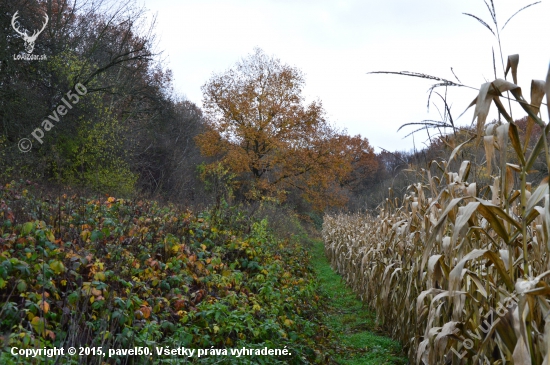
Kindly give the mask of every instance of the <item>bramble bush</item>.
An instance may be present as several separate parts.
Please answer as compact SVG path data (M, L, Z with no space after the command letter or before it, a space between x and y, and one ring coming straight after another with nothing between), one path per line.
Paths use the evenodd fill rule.
M174 363L174 357L157 357L154 347L223 348L287 348L293 356L224 358L232 363L298 364L315 361L317 350L327 338L325 329L315 319L317 304L314 281L307 254L300 244L275 239L264 220L254 222L237 210L220 218L213 225L210 213L196 214L148 201L131 201L109 197L94 199L63 195L56 199L37 199L32 183L13 182L0 188L0 332L4 345L0 353L0 364L17 364L24 358L14 358L9 352L11 347L24 348L102 346L103 352L117 348L150 347L152 356L136 358L87 356L62 359L64 363L110 364L129 363ZM223 358L208 357L192 360L198 363L223 363ZM48 359L37 357L27 363L43 363Z

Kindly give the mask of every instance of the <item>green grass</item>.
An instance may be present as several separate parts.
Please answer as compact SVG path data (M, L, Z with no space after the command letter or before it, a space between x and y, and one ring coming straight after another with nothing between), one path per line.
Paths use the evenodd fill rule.
M380 329L376 326L374 316L345 284L340 276L332 270L325 256L323 243L319 241L314 241L311 246L312 252L312 263L317 273L321 293L326 301L327 309L326 325L333 330L340 344L337 350L336 360L341 364L357 365L402 364L408 363L401 350L400 344L393 340L380 334Z

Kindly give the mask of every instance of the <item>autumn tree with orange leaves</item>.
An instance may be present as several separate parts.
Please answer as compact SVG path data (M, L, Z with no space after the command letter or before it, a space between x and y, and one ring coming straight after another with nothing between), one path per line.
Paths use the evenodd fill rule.
M310 202L314 209L320 210L330 206L342 206L347 200L347 186L365 174L376 169L375 155L367 140L359 136L350 137L336 130L326 119L321 102L316 101L306 105L302 92L304 77L301 71L265 54L262 50L257 48L253 54L237 63L235 67L223 73L214 75L203 87L203 104L207 127L207 131L197 137L196 141L204 155L217 157L219 161L238 177L239 187L247 198L255 200L265 197L274 197L283 202L289 190L298 190L306 201Z

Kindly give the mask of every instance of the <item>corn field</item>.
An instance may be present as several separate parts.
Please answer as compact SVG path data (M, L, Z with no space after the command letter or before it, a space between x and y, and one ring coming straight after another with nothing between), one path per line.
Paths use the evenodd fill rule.
M418 182L410 185L404 197L390 197L382 204L377 217L366 214L325 216L323 230L325 250L333 268L339 272L364 302L374 310L380 323L405 346L411 363L426 364L550 364L550 197L547 176L539 183L531 185L535 160L543 161L547 172L550 167L550 156L547 137L550 124L544 121L550 88L550 70L545 80L532 80L529 102L517 84L518 55L508 57L507 73L511 69L514 83L500 79L481 85L478 96L469 107L475 106L474 117L476 133L457 146L446 161L433 161L424 169L418 168ZM482 145L486 155L485 167L491 177L490 186L478 186L470 173L472 162L461 158L461 149L467 144ZM506 98L519 104L528 117L527 134L522 138L508 108ZM499 122L485 123L492 104L496 107L503 120ZM544 131L538 139L531 140L530 130L536 123Z

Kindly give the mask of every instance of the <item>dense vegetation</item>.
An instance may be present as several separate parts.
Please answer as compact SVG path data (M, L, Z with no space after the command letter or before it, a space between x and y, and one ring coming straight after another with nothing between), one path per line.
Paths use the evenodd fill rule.
M132 360L136 363L173 363L174 357L158 357L154 347L186 348L287 348L291 356L230 359L232 363L294 363L313 362L326 344L328 333L317 320L317 301L314 278L304 246L297 242L278 240L268 231L265 220L253 221L237 211L227 211L220 215L198 214L145 201L131 201L109 197L93 200L64 195L59 200L40 198L33 194L33 185L10 183L0 189L0 246L0 293L2 304L0 331L7 346L0 355L2 364L21 363L9 353L10 347L24 348L101 346L103 350L141 346L151 348L151 356ZM91 356L62 357L64 363L114 363L115 359ZM220 358L209 356L198 363L219 363ZM28 363L43 363L47 358L38 357Z
M216 73L204 84L202 108L173 92L171 71L162 66L162 53L155 48L154 22L134 1L0 0L0 187L0 363L142 364L149 363L262 364L404 363L399 344L369 331L383 328L403 344L411 362L430 364L501 363L529 364L550 363L548 349L550 217L548 125L543 119L543 98L549 96L550 81L532 80L529 102L517 85L518 55L511 55L505 69L494 2L486 2L493 25L469 13L498 39L503 77L491 82L483 83L473 103L475 126L456 126L446 97L435 89L467 85L415 72L380 72L438 80L429 91L443 102L441 120L406 124L428 134L427 147L420 151L375 153L367 138L336 128L328 119L319 99L306 105L302 92L306 80L302 72L257 48L224 72ZM100 349L107 357L94 352L50 359L42 355L31 358L14 357L10 349L67 348L73 346ZM322 257L319 243L311 239L321 227L327 255L332 266L376 313L376 319L342 287ZM166 352L180 348L208 351L199 357L175 359ZM228 350L286 350L275 355L227 356ZM512 119L511 102L517 102L527 114L522 119ZM132 348L149 349L138 357L114 351ZM43 27L36 45L22 38ZM486 122L492 104L498 109L498 119ZM24 60L31 51L45 59Z
M0 174L5 182L16 176L39 181L85 187L96 192L130 195L137 190L160 196L169 192L173 200L201 202L196 192L199 180L194 171L200 154L192 139L202 128L201 110L172 92L171 71L163 68L159 51L154 49L155 35L145 12L131 1L120 2L96 1L75 2L66 0L46 1L15 1L1 0L0 5L1 17L0 84ZM34 46L34 54L47 56L47 60L33 61L14 59L14 55L25 54L24 41L11 25L17 10L19 27L29 33L41 28L47 15L49 22ZM80 83L88 92L76 102L74 97L66 96ZM32 149L24 154L19 150L17 142L26 137L32 142ZM73 104L65 115L57 114L58 108L67 99ZM40 141L34 138L33 133L44 136Z
M54 184L86 187L90 191L128 197L137 192L159 199L201 207L217 203L228 187L236 200L252 202L269 199L287 203L303 214L329 207L342 207L376 180L375 176L383 167L366 138L348 135L346 131L337 129L326 117L320 100L305 106L301 91L306 81L302 72L257 49L226 72L214 75L204 86L203 109L173 92L171 71L162 66L162 51L155 49L154 23L146 12L132 1L120 3L108 1L73 2L69 0L17 1L0 0L2 38L0 46L0 176L6 182L15 177L48 182ZM43 26L46 15L49 21L35 44L33 55L44 55L47 60L31 61L15 59L14 55L26 54L25 42L13 27L12 22L30 34ZM74 105L62 115L56 111L65 105L63 101L72 100ZM214 189L205 190L203 177L211 178ZM82 85L87 91L84 96L76 94L74 85ZM19 142L26 137L25 148L32 142L32 147L21 153Z
M340 338L350 333L343 327L327 323L323 313L332 311L332 301L359 306L350 295L335 299L323 290L309 261L310 237L322 225L322 210L345 207L384 175L386 166L363 136L351 136L328 121L320 100L306 106L301 92L306 80L301 71L258 49L224 73L216 74L203 86L203 109L173 92L171 72L162 66L162 53L155 48L154 22L134 1L0 0L0 124L0 331L2 364L37 363L105 364L192 363L268 364L335 363L364 358L386 362L401 362L399 344L366 331L374 327L364 307L356 322L361 340L351 345L341 345ZM73 356L14 356L11 351L72 347L93 349ZM232 349L285 350L284 355L223 356ZM208 349L207 356L188 358L165 355L170 349ZM27 37L42 28L39 39L32 45ZM115 352L139 347L138 356ZM25 59L32 51L40 60ZM322 272L331 271L322 260Z

